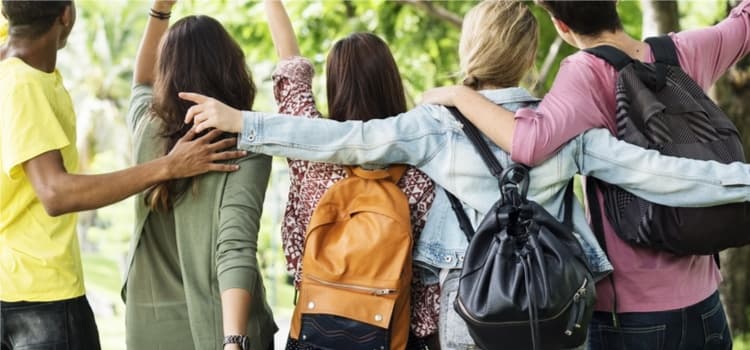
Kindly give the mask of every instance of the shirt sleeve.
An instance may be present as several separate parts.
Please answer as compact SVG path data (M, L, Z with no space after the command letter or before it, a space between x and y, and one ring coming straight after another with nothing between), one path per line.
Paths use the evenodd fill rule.
M17 179L23 173L22 164L29 160L49 151L61 149L70 145L71 141L67 136L49 99L40 83L32 81L26 81L14 87L10 95L0 100L0 117L2 150L2 171L12 179Z
M732 10L727 18L712 27L684 31L672 35L678 50L681 65L699 84L704 90L710 87L724 72L750 52L750 0L745 0Z
M258 235L264 199L271 168L271 158L267 156L258 154L253 154L239 162L241 169L228 175L220 206L218 236L216 250L216 264L219 287L222 292L232 288L242 288L253 294L258 287L256 283L260 280L260 274L257 257Z
M313 118L317 118L321 115L316 108L312 88L312 81L314 74L314 68L311 62L306 58L298 56L294 56L280 61L273 75L274 89L274 96L280 113Z
M520 109L515 113L516 122L511 153L513 161L533 166L547 159L556 152L558 148L580 133L592 128L605 127L614 130L614 91L615 87L614 82L615 72L613 68L603 61L580 52L564 60L550 91L543 99L536 110L529 108Z
M310 118L317 118L321 116L315 105L314 95L312 89L312 81L315 72L312 63L306 58L299 56L294 56L280 60L272 76L274 84L273 90L279 113ZM290 174L289 202L300 192L302 180L309 166L310 162L288 158L288 163Z
M126 117L126 122L131 133L134 134L139 124L144 118L147 115L153 99L153 88L149 85L138 84L132 87L128 111Z

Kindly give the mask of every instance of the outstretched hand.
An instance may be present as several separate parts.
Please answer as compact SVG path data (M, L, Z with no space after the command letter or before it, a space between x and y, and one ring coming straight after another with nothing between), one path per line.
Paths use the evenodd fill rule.
M195 131L199 133L209 128L215 128L226 132L237 133L241 132L243 123L242 112L226 105L213 98L196 93L180 92L179 97L185 100L190 101L196 104L189 108L185 117L185 123L193 123Z
M180 178L189 177L202 174L210 171L229 172L239 169L239 165L233 164L216 163L222 161L244 157L248 152L235 150L237 138L227 138L212 142L224 133L219 130L213 130L200 137L195 138L199 132L192 127L175 145L166 157L169 161L170 178Z

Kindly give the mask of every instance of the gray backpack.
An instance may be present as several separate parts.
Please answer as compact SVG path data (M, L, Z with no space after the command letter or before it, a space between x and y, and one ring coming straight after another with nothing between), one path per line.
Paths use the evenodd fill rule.
M698 84L681 69L672 39L667 36L646 39L654 52L655 64L639 62L612 46L599 46L586 51L606 61L618 71L616 90L616 108L617 138L667 155L726 163L746 160L737 129L724 113L708 98ZM746 202L705 208L677 208L658 205L637 197L617 187L589 177L587 183L588 202L591 206L592 224L602 244L603 240L599 204L595 196L595 189L601 190L604 196L607 216L619 237L631 244L670 252L679 255L711 255L727 248L750 244L750 207Z

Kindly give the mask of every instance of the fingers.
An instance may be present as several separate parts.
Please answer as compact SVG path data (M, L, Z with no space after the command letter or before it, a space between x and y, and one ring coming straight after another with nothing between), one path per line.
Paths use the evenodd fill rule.
M231 172L235 171L239 169L239 165L233 164L227 164L213 163L208 166L209 171L227 172Z
M200 104L206 102L210 100L210 97L205 96L197 93L185 92L181 92L177 95L182 99L196 103L196 104Z
M207 144L210 144L214 140L223 134L223 131L216 129L214 129L197 139L197 141ZM198 130L196 130L196 132L201 132ZM194 128L192 129L196 129L198 128Z
M230 148L235 148L237 144L237 139L235 138L226 138L228 139L223 139L219 141L209 144L208 149L213 152Z
M196 128L190 128L186 133L186 134L181 137L178 141L179 142L185 142L190 141L194 139L198 132L194 129Z
M234 150L232 151L228 151L216 153L214 153L210 156L212 162L229 160L241 158L247 155L247 151L240 151Z
M199 104L198 104L191 106L188 110L186 114L184 122L187 124L191 123L196 116L200 114L203 110L203 105ZM179 93L182 94L184 93Z

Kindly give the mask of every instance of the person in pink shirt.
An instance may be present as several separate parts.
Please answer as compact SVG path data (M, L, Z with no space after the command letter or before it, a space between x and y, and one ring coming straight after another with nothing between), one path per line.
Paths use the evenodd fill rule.
M603 60L583 50L602 45L614 46L633 58L646 62L653 62L654 57L648 44L633 38L623 31L616 9L616 1L548 1L538 0L539 4L549 12L558 32L566 42L582 50L568 57L563 62L551 89L536 109L520 109L514 113L497 106L472 90L462 86L438 88L428 91L423 98L424 103L454 105L498 145L511 153L514 161L530 165L538 164L556 153L557 149L575 136L589 129L605 127L615 134L615 96L616 70ZM718 268L711 256L695 256L679 257L666 252L644 249L627 244L617 236L602 209L605 243L614 271L610 279L605 279L597 285L598 301L590 329L589 342L591 349L731 349L732 341L717 290L721 279ZM680 65L705 91L731 66L750 52L750 0L743 0L725 20L712 27L669 34L675 43ZM605 205L599 192L600 208Z

